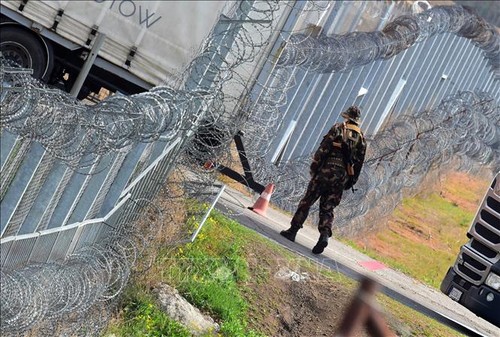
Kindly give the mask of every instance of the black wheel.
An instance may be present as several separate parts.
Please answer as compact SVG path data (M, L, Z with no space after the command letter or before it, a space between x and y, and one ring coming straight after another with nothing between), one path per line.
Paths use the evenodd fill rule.
M42 39L30 31L19 26L3 24L1 28L2 30L2 37L0 45L0 50L5 58L14 62L20 66L20 67L33 69L33 78L42 79L49 74L52 63L51 61L52 57L49 47Z

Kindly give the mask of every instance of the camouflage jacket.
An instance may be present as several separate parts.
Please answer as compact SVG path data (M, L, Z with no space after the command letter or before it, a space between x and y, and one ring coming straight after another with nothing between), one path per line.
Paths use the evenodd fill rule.
M350 177L350 187L355 184L358 179L362 167L364 162L366 150L366 142L362 132L357 125L347 122L335 124L324 137L319 147L315 153L311 165L311 175L313 176L317 174L322 175L328 175L336 171L334 166L346 168L346 160L351 160L354 168L354 175ZM342 148L344 145L344 151Z

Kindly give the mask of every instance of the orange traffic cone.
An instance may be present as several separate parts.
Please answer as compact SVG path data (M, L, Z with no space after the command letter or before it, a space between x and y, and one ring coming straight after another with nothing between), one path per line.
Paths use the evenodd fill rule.
M272 194L274 190L275 185L273 184L268 184L265 189L261 194L253 206L254 207L247 207L260 215L264 216L266 215L266 211Z
M208 160L204 163L203 167L205 170L209 170L215 167L215 165L213 161L209 160Z

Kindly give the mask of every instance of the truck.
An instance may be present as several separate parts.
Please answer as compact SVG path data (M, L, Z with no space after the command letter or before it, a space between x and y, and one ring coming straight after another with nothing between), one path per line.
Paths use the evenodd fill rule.
M179 86L179 77L197 53L221 16L228 15L234 8L235 2L219 1L159 1L113 0L57 1L31 0L2 0L0 4L0 24L1 36L0 49L4 58L23 68L32 68L33 76L49 86L70 92L76 90L77 97L81 99L92 93L99 93L101 88L128 95L142 92L159 85ZM96 55L89 67L84 64L92 54ZM76 80L84 68L91 68L81 76L82 80ZM75 90L74 86L77 82L82 82ZM103 41L97 46L97 40Z
M460 251L454 265L450 267L440 287L442 292L474 313L500 328L500 172L498 172L489 187L467 233L468 242L461 246Z

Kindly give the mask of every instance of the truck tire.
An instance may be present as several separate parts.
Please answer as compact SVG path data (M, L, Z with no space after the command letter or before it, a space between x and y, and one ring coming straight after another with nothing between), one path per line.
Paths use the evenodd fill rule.
M53 65L51 49L47 42L29 30L17 25L6 24L2 24L2 38L0 44L0 49L4 57L16 63L23 68L29 68L33 69L33 77L39 79L43 80L50 75L51 69Z

